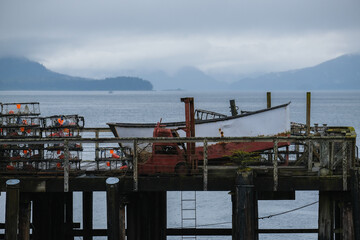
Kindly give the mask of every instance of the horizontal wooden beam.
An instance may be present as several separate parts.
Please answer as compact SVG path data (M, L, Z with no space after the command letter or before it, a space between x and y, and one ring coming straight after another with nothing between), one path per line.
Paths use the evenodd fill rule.
M138 191L203 191L203 179L202 175L194 175L178 177L174 176L140 176L138 180ZM343 191L342 180L342 176L338 175L321 177L322 176L281 176L280 172L278 191L316 190L327 191ZM88 176L84 175L78 177L70 176L69 191L106 191L105 181L108 176L121 177L119 188L120 192L129 192L133 191L133 181L132 176L124 177L115 174L111 175ZM63 176L22 176L18 174L15 176L23 183L20 187L20 192L63 192ZM208 191L230 191L234 190L234 177L230 175L218 175L214 176L209 173L208 180ZM273 180L272 176L266 175L259 175L254 178L255 191L260 192L267 192L273 190ZM2 176L0 178L0 191L6 191L5 181L9 179L13 179L14 175ZM347 182L351 183L350 177Z
M66 140L70 143L130 143L135 140L139 143L152 143L157 142L176 143L181 142L185 143L190 142L204 142L206 139L209 143L214 142L273 142L276 140L280 142L301 142L309 140L318 141L322 140L333 141L353 141L356 139L356 135L354 136L283 136L275 137L271 136L251 137L160 137L126 138L117 138L113 137L107 138L78 138L74 137L60 138L31 138L19 139L21 138L13 139L0 139L0 144L37 144L56 143L60 143Z

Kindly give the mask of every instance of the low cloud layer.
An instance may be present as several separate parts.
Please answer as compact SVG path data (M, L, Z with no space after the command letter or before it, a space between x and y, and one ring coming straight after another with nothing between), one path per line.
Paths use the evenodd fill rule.
M22 1L0 1L0 56L24 56L42 63L50 69L65 73L89 77L101 77L115 75L131 70L161 70L171 73L184 66L193 66L209 73L243 73L277 71L310 66L346 53L360 52L360 4L359 0L347 1L324 0L314 1L286 0L264 1L226 1L204 0L192 1L188 0L176 1L155 0L151 1L83 1Z

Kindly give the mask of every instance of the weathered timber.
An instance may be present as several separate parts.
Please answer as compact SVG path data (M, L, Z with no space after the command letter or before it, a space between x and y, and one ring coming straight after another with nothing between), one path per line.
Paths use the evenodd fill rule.
M340 204L340 200L335 200L334 203L334 225L335 229L334 230L335 240L341 240L342 238L341 232L342 230L341 212L342 208L342 204Z
M33 239L37 240L48 239L52 239L56 240L65 238L64 223L65 218L64 213L64 194L60 192L61 193L37 193L33 195Z
M271 92L267 92L267 108L271 108Z
M89 191L85 191L81 194L83 195L82 201L83 221L83 228L84 232L83 236L83 240L92 240L93 238L92 239L93 234L91 233L93 229L93 192Z
M129 201L127 205L127 239L130 240L136 240L140 239L138 236L139 230L140 232L139 223L140 218L138 215L138 200L137 195L140 193L132 193L128 195L128 197Z
M230 103L231 115L234 116L238 115L237 108L236 104L234 99L232 99L231 101L230 99Z
M19 239L22 240L30 240L30 223L31 211L31 207L30 194L28 193L20 193L20 199L19 218Z
M126 240L126 227L125 229L126 224L126 220L125 205L126 207L125 201L125 197L123 196L124 197L120 197L119 208L119 224L120 228L119 237L120 240Z
M74 224L73 221L73 192L67 192L69 193L64 193L65 201L65 239L68 240L74 240L73 229Z
M355 238L353 221L353 217L352 210L353 212L352 206L350 201L346 201L346 199L343 203L343 207L342 218L343 221L342 226L342 236L344 240L354 240Z
M19 192L20 186L20 180L16 179L13 179L6 181L7 190L6 193L6 203L5 224L5 240L17 240L18 223L19 215L19 208L20 190Z
M239 170L236 180L236 187L235 194L236 192L235 215L235 231L233 236L233 240L253 240L257 239L256 232L256 228L257 224L254 221L258 221L256 216L255 203L256 199L254 190L253 179L253 173L250 171L246 171L240 172Z
M319 205L318 224L319 228L318 239L321 240L332 240L333 238L333 207L333 201L330 192L319 191Z
M109 178L106 180L106 184L107 190L106 189L107 207L107 217L108 235L108 239L111 240L119 240L121 239L120 234L120 228L126 226L120 226L119 209L119 193L118 186L119 180L120 179L116 178L111 177L113 178Z
M352 210L353 215L354 231L355 236L355 240L360 240L360 196L359 177L359 171L357 170L353 170L352 172L351 170L351 175L352 179L351 184L351 201L353 208L353 212Z
M311 121L310 123L311 115L311 92L307 92L306 95L306 132L308 136L310 133L310 127Z
M151 222L153 222L153 227L154 231L153 238L151 239L166 240L167 235L166 231L167 227L167 197L166 192L163 191L159 192L150 193L153 195L153 203L152 214L153 214Z
M283 171L281 167L277 167L279 176L278 180L279 184L278 191L310 190L331 191L343 191L343 182L342 175L323 176L319 176L312 174L304 174L307 172L305 168L303 170ZM203 175L185 176L181 177L172 175L166 176L143 176L139 177L139 191L202 191L204 186ZM28 177L21 177L22 183L20 189L21 192L48 192L63 192L63 178L60 176L34 177L26 176ZM106 178L110 176L117 177L117 173L107 176L70 176L70 187L69 191L106 191ZM234 171L223 170L220 168L215 169L209 169L208 180L208 191L231 191L235 189L234 182L235 175L229 173ZM252 169L258 175L254 179L254 185L258 191L273 191L274 182L273 181L273 171L271 167L269 168ZM119 189L120 192L134 191L134 183L132 177L123 177ZM1 182L13 178L13 176L0 176ZM352 183L348 179L347 184Z

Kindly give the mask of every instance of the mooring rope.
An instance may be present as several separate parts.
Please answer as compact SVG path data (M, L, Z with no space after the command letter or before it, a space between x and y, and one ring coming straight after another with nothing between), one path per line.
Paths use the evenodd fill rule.
M262 217L257 218L259 219L261 219L270 218L276 216L282 215L288 213L304 208L315 204L319 202L317 201L315 201L315 202L307 204L303 206L293 209L283 212L279 213L266 216Z
M307 207L315 204L319 202L317 201L310 203L303 206L286 211L275 214L273 214L266 216L260 217L258 218L259 220L262 219L270 218L276 216L282 215L288 213L296 211L300 209L305 208ZM232 224L232 222L222 222L220 223L214 223L208 224L196 225L196 227L212 226L215 225Z

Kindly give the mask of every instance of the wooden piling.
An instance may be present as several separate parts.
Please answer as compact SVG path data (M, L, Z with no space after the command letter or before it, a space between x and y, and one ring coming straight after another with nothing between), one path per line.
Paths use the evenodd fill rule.
M271 108L271 92L267 92L267 108Z
M33 195L33 239L36 240L48 239L52 239L50 228L52 219L50 218L50 214L49 209L51 209L50 202L48 198L49 194L50 193L37 193Z
M318 221L319 231L318 236L318 240L332 240L333 238L333 227L334 229L333 220L333 203L330 192L319 191L319 208Z
M167 196L165 191L161 191L163 192L152 192L154 200L153 203L153 208L152 206L148 206L152 211L152 215L153 219L149 221L153 222L153 229L154 229L152 237L152 239L162 240L166 240L167 218Z
M122 196L120 197L119 208L119 219L120 233L119 238L120 236L120 240L126 240L126 231L125 227L126 221L126 217L125 206L126 206L125 202L126 196ZM122 226L124 227L121 227Z
M69 193L64 193L65 201L65 236L66 240L74 240L73 227L73 192L67 192Z
M360 196L359 177L359 171L354 169L351 173L351 179L352 177L351 186L351 200L353 208L353 220L354 230L355 240L360 240Z
M236 189L235 218L235 233L233 236L233 240L253 240L257 239L256 234L256 221L258 221L256 217L255 204L256 199L255 197L253 181L253 173L250 171L246 171L242 172L238 172L236 180Z
M236 104L234 99L230 100L230 107L232 116L234 116L238 115Z
M342 236L344 240L354 240L355 238L354 232L353 217L353 208L350 201L344 201L342 219L343 219L343 223L342 225L343 227Z
M342 205L339 200L335 200L337 201L334 201L334 222L335 240L342 240L342 236L341 232L342 226L341 215L342 209Z
M19 218L19 214L20 184L20 180L16 179L6 180L6 197L5 230L5 240L17 240L18 222Z
M31 203L29 193L21 193L20 196L20 200L19 219L19 240L30 240L30 227L31 207Z
M82 204L83 214L83 229L84 231L83 240L92 240L93 238L91 234L91 233L93 229L93 192L83 192L83 196L82 200L83 206Z
M119 194L118 189L119 179L117 178L111 177L106 179L106 187L107 209L107 223L108 239L111 240L120 240L120 227L126 227L124 226L120 226L119 215Z
M58 193L47 193L49 196L49 201L51 201L51 208L46 210L50 212L49 218L51 219L51 223L52 223L50 227L51 229L51 239L54 240L61 240L65 239L65 197L64 193L60 192L56 192Z
M127 205L127 240L150 240L154 239L159 240L166 240L167 218L167 207L166 192L164 191L162 192L146 192L132 193L129 197L129 201Z
M306 132L308 136L310 133L310 126L311 122L310 124L311 108L311 92L307 92L306 97L306 129L307 127Z
M140 240L139 235L140 230L139 225L139 221L140 217L138 215L138 195L141 194L136 192L128 195L129 201L127 205L127 216L126 214L127 220L127 240Z

